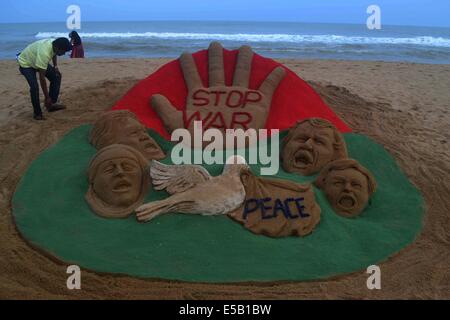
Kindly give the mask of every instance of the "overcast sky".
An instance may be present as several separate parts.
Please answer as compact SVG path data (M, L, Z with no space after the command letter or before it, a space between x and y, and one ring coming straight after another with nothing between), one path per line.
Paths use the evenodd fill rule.
M65 21L67 17L66 8L72 4L81 6L82 20L86 21L181 20L211 20L234 21L288 21L338 23L365 23L367 17L366 8L372 4L380 5L383 24L405 25L440 26L450 27L450 0L342 0L234 0L97 0L27 0L23 1L11 0L0 0L0 22L38 22Z

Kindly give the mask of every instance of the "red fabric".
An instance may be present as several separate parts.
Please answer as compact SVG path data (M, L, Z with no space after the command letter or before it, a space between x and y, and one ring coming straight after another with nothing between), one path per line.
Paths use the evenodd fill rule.
M74 58L84 58L84 49L82 44L80 44L80 45L72 47L71 56L69 57Z
M351 132L351 130L321 99L317 93L304 81L293 72L286 68L287 74L274 94L271 108L265 128L284 130L290 128L298 121L306 118L317 117L329 120L342 132ZM115 104L112 110L127 109L135 113L140 120L149 128L153 129L167 139L171 138L163 126L162 122L151 107L149 101L151 96L155 94L161 94L167 97L172 104L180 110L185 108L187 92L179 61L175 60L166 64L145 79L136 84L126 95ZM282 64L254 53L250 83L250 89L257 89L262 82L272 70ZM226 84L231 86L238 50L224 50L224 63ZM205 87L208 83L208 63L207 50L203 50L193 54L196 63Z

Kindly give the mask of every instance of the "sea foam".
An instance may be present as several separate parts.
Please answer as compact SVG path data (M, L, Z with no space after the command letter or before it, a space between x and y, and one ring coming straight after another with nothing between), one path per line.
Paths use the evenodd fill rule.
M314 43L337 44L363 44L368 45L372 44L413 45L417 45L441 47L450 47L450 38L426 36L408 37L374 37L329 35L306 35L284 34L251 34L243 33L233 34L211 33L182 33L160 32L149 32L135 33L127 32L113 33L99 32L97 33L80 33L81 38L140 38L159 39L214 40L248 42L275 42L298 43ZM40 32L35 35L36 38L48 38L67 37L67 33L57 32Z

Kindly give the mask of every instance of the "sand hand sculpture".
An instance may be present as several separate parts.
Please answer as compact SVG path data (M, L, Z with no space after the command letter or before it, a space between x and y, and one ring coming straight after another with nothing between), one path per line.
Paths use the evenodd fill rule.
M99 150L90 162L88 172L89 188L85 196L85 198L92 210L100 216L108 218L124 218L128 216L142 203L150 185L150 177L148 173L148 160L144 158L141 153L129 146L114 144Z
M208 48L209 70L209 87L204 87L192 54L184 53L180 58L181 67L188 90L186 106L184 111L177 110L166 97L158 94L151 97L151 105L161 119L168 132L172 133L176 128L186 128L193 134L194 121L202 121L203 130L214 128L218 129L225 133L226 129L247 129L252 128L257 129L264 128L271 104L272 97L279 84L285 76L286 72L283 67L277 67L270 73L257 90L250 89L249 84L253 55L252 48L243 45L239 50L232 86L226 86L224 68L223 49L219 42L212 42Z
M119 110L115 111L105 112L95 123L90 133L89 139L91 144L98 149L114 144L121 144L131 146L140 152L149 160L159 160L165 158L165 154L164 153L154 139L149 136L144 126L140 123L135 114L127 110Z
M345 142L340 132L334 126L334 125L326 120L317 118L310 118L300 122L294 127L290 129L288 135L284 138L281 156L282 164L283 168L288 172L295 173L299 173L303 175L311 175L320 171L325 165L334 160L347 158L347 150Z
M354 217L360 214L365 208L370 198L376 189L376 182L372 174L355 160L351 159L340 159L332 162L325 166L315 181L316 186L323 190L329 202L335 211L340 215L346 217Z
M245 164L226 164L223 171L222 175L216 177L212 177L207 170L200 166L194 165L165 165L157 161L152 161L150 169L150 174L152 178L155 190L161 190L165 189L171 196L166 199L145 204L136 209L137 220L144 222L148 221L162 214L176 212L190 214L215 215L227 214L240 206L243 202L245 198L245 190L241 180L242 173L248 171L249 167Z

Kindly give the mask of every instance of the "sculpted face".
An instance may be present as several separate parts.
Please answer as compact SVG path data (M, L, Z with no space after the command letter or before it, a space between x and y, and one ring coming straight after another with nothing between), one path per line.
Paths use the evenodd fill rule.
M333 170L329 172L325 180L324 191L327 198L335 211L343 216L350 217L360 214L366 206L369 199L369 186L367 177L359 171L353 168L349 168L341 170Z
M151 138L147 132L145 127L140 123L132 112L125 110L119 110L107 112L100 117L95 124L90 134L90 142L98 149L100 149L113 144L123 144L134 148L140 152L149 160L160 160L165 158L165 154L153 138Z
M329 202L336 213L345 217L354 217L358 215L365 209L370 198L375 191L377 187L375 179L371 173L357 161L353 159L345 158L347 159L339 159L331 162L324 167L318 176L315 181L315 185L324 192Z
M313 125L308 122L303 122L296 128L291 138L283 148L282 153L282 163L285 170L289 172L296 172L305 175L311 175L321 170L329 162L337 158L337 151L335 146L336 142L334 129L329 127L318 127Z
M140 189L142 177L142 171L140 166L137 161L129 158L112 158L109 160L105 161L99 165L98 171L93 182L93 187L94 191L99 197L103 201L113 206L120 207L127 207L136 202L140 194Z
M135 208L141 205L148 190L150 183L150 177L148 173L148 168L149 162L140 152L130 146L114 144L107 147L100 149L91 161L88 169L89 187L85 197L92 210L100 216L110 218L121 218L129 216Z
M161 159L165 157L163 152L155 141L148 134L144 127L137 121L132 118L127 118L123 123L122 131L117 136L115 143L127 145L133 147L138 150L148 159Z

